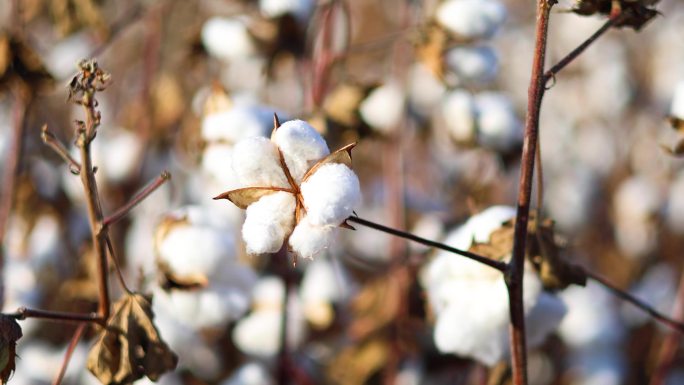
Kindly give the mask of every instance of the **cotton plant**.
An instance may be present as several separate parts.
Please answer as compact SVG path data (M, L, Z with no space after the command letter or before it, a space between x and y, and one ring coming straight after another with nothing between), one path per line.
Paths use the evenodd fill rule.
M490 366L507 357L508 349L509 303L503 275L496 270L471 260L457 257L450 253L440 252L424 269L421 275L421 282L427 291L429 303L436 318L433 340L440 351L472 358ZM538 346L559 324L566 312L565 305L558 297L543 290L541 281L530 264L525 266L524 289L524 305L528 343L530 347ZM507 206L494 206L472 217L463 225L448 235L445 243L456 248L467 250L476 242L481 243L489 242L491 234L505 222L515 217L515 209Z
M246 218L241 230L247 252L251 254L276 253L286 241L294 253L305 258L310 258L329 247L336 227L349 227L345 221L351 214L360 201L361 196L358 178L351 168L351 150L355 144L348 145L330 154L326 142L312 126L301 120L288 121L280 125L277 121L270 139L259 137L248 138L236 144L233 151L232 167L238 179L245 187L225 192L213 199L228 199L238 207L246 210Z

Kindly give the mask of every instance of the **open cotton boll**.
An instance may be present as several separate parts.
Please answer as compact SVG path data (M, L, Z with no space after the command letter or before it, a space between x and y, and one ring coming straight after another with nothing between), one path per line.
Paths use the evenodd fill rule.
M403 116L405 100L404 92L400 86L395 81L390 81L374 89L361 103L359 107L359 112L363 120L371 127L383 133L387 133L395 129L400 122Z
M675 88L670 108L670 115L673 117L684 120L684 80L677 83Z
M301 21L305 21L313 11L314 1L310 0L259 0L259 8L261 13L268 18L275 18L290 14L296 17Z
M220 383L223 385L273 385L274 383L268 369L261 364L256 362L248 362L240 367L227 379Z
M313 225L338 225L351 215L353 211L360 202L361 196L359 180L355 173L345 165L337 163L329 163L321 166L301 185L301 192L304 199L308 221Z
M242 229L242 233L246 246L247 252L251 254L274 253L280 249L287 234L289 234L294 224L295 197L291 194L286 192L277 192L261 198L256 202L248 206L246 212L246 218Z
M484 46L470 47L460 46L447 51L445 60L448 68L460 81L468 83L486 83L494 79L498 72L498 59L496 53L492 48Z
M308 259L312 259L316 255L329 247L332 239L334 226L328 225L312 225L306 215L295 228L289 239L289 243L293 250L301 256Z
M476 130L476 122L477 112L474 99L470 93L463 89L457 89L446 95L441 107L442 114L447 128L450 135L456 142L463 143L471 143L475 142L477 133Z
M236 105L230 109L206 115L202 120L201 129L201 134L202 138L208 141L224 141L230 143L235 143L242 139L257 136L266 136L272 125L272 121L273 111L265 107L250 105ZM264 119L265 112L261 109L264 109L270 112L270 119Z
M498 1L494 0L447 0L438 7L436 13L436 18L438 23L460 37L467 39L487 38L493 35L504 21L506 17L506 7Z
M254 41L242 19L236 18L213 17L205 22L202 28L201 35L202 42L209 54L222 60L228 61L253 55L256 51Z
M478 118L479 138L482 145L501 151L508 151L521 143L523 135L521 122L517 118L514 108L509 98L502 94L493 92L484 92L476 96L476 104L478 111Z
M329 150L325 141L317 131L310 125L306 122L301 120L292 120L284 123L275 131L274 140L277 145L283 154L287 166L292 176L297 183L301 183L303 177L307 170L318 161L329 154Z
M234 146L232 160L232 168L241 184L245 186L278 187L290 187L280 163L278 150L274 144L268 139L264 137L253 137L242 140Z

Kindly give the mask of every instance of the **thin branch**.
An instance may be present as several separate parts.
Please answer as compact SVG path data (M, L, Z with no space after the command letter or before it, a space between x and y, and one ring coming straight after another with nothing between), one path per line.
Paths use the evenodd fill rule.
M107 236L106 241L110 257L114 265L117 275L120 284L126 293L130 295L134 293L130 290L125 281L117 258L114 252L113 246L111 240L109 236Z
M41 129L41 135L42 141L52 149L56 153L67 163L72 174L77 175L80 173L81 167L77 160L72 157L70 153L63 144L53 133L48 130L47 123Z
M81 323L77 328L72 338L68 347L61 366L60 370L55 378L52 383L52 385L60 385L66 372L69 363L71 359L72 355L86 328L87 324Z
M20 320L24 320L28 318L34 318L62 322L75 322L79 323L86 322L95 322L100 324L104 324L106 320L103 317L96 313L90 313L84 314L80 313L62 312L50 311L21 307L14 313L5 314L8 316Z
M507 264L504 262L493 260L483 256L467 251L462 250L437 242L428 239L422 238L407 232L402 231L381 225L356 216L350 216L347 220L367 227L415 242L431 247L443 250L460 255L493 268L501 272L505 272L507 268Z
M655 320L681 333L684 333L684 323L671 318L659 312L649 305L631 294L615 286L604 278L595 273L587 271L587 277L599 283L617 297L628 302L649 314Z
M509 295L510 327L510 344L512 363L513 384L518 385L527 385L527 366L525 324L523 302L523 279L527 233L536 150L538 138L540 109L544 91L544 66L550 11L556 0L538 0L535 39L535 47L530 84L528 92L528 103L521 163L521 167L514 235L514 242L511 262L505 276L506 283Z
M615 16L611 16L599 29L586 40L573 50L556 64L546 71L543 78L543 84L546 84L549 80L553 78L564 68L573 61L589 47L593 43L609 29L623 21L627 16L629 12L622 12Z
M127 203L112 214L104 219L103 224L104 227L108 227L117 222L127 215L130 211L171 178L170 173L166 171L164 171L156 178L141 190Z

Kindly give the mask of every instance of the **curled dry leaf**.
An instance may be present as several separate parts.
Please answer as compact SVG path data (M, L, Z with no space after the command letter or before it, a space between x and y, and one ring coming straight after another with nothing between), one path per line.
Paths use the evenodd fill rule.
M22 337L22 332L21 328L15 319L4 315L0 315L0 381L2 384L6 384L15 369L16 347L16 341Z
M145 376L155 382L162 374L175 368L177 364L177 357L161 339L157 330L152 321L154 317L151 307L151 302L143 295L132 292L114 304L114 311L106 327L100 334L97 341L88 354L87 368L104 384L121 384L130 383Z
M609 15L613 17L621 14L619 22L614 25L617 27L630 27L638 31L651 20L660 13L652 7L660 0L577 0L575 5L572 11L578 14L587 16L597 14Z

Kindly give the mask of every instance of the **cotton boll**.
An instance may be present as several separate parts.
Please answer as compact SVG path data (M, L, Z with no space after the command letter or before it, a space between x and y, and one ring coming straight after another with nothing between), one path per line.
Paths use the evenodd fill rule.
M61 233L61 226L57 218L51 215L41 215L37 220L28 238L28 254L31 259L32 266L39 269L46 265L57 265L58 259L60 255L62 234Z
M247 105L237 105L230 109L206 115L202 120L201 131L202 138L208 141L222 141L230 143L235 143L242 139L257 136L265 136L269 131L272 125L272 110L267 109L270 114L270 119L264 119L265 111L260 111L266 107Z
M220 191L210 191L210 195L216 195L233 187L237 188L239 183L236 174L231 166L233 157L233 146L223 143L218 143L212 142L205 147L202 156L201 167L216 185L220 186Z
M308 222L314 225L338 225L351 215L353 211L360 202L361 196L359 180L355 173L346 165L335 163L329 163L323 165L301 185L301 191L306 209Z
M446 54L446 64L449 69L460 81L468 83L486 83L494 79L498 72L498 60L495 52L492 48L484 46L472 47L467 47L463 46L451 49Z
M473 241L482 243L488 241L492 232L500 227L505 222L514 218L516 214L515 208L508 206L493 206L471 217L465 224L448 235L445 242L451 246L465 250L469 249Z
M253 312L238 322L232 332L232 339L236 346L242 351L247 354L262 357L273 357L278 351L280 347L280 339L282 320L282 311L278 310L260 310ZM289 310L288 311L288 330L287 334L289 347L293 348L301 344L304 337L304 325L300 316Z
M240 182L245 186L280 187L290 187L279 160L278 148L268 139L263 137L252 137L238 142L234 147L232 161L232 168Z
M482 144L500 151L508 151L522 142L522 126L509 99L502 94L491 92L485 92L476 96L476 104L478 111L478 116L479 138Z
M137 170L142 156L143 148L143 144L140 138L132 132L121 128L113 127L104 129L97 133L101 136L100 140L94 141L98 155L97 160L99 171L105 174L107 180L113 183L120 183L132 177Z
M440 102L446 91L446 88L441 80L435 77L432 71L424 65L420 63L415 63L410 69L407 95L414 110L423 116L428 116L435 107L438 107Z
M295 199L292 194L285 192L277 192L261 198L256 202L248 206L246 213L246 218L242 229L242 233L248 253L252 254L269 253L275 253L280 249L285 238L290 232L294 224Z
M227 379L222 382L221 385L273 385L274 382L267 368L256 362L248 362L240 367Z
M684 80L677 83L674 91L672 100L670 108L670 115L673 117L684 120Z
M458 89L449 93L444 100L441 107L443 117L450 135L456 142L463 143L471 143L475 141L476 137L476 119L477 113L475 103L473 97L468 91L462 89Z
M88 34L84 32L73 34L60 40L55 44L50 46L47 54L43 61L49 72L57 79L63 79L68 78L76 72L76 64L83 58L91 57L94 46Z
M230 18L214 17L205 22L202 28L201 37L203 45L211 55L225 61L250 56L256 52L256 48L252 37L249 33L243 20L236 18Z
M400 86L395 82L391 81L373 90L361 103L359 107L359 112L362 118L368 125L382 133L388 133L396 128L402 120L404 109L405 98L404 93Z
M332 234L333 226L312 225L309 221L307 216L296 226L289 239L289 243L293 250L301 256L308 259L312 259L316 255L329 247L332 239Z
M487 38L493 35L504 21L506 17L506 7L498 1L492 0L449 0L442 3L438 8L436 12L436 18L438 23L460 37L467 39Z
M311 0L259 0L259 7L262 14L268 18L275 18L283 16L286 14L292 14L302 21L306 20L313 10L314 2Z
M329 150L325 141L317 131L309 124L301 120L294 120L283 123L275 132L274 140L283 154L286 163L292 176L297 183L301 183L303 177L307 170L318 161L329 154Z
M255 308L257 309L261 308L272 309L281 309L285 291L285 285L283 280L276 276L264 276L256 283L252 290L252 296Z

